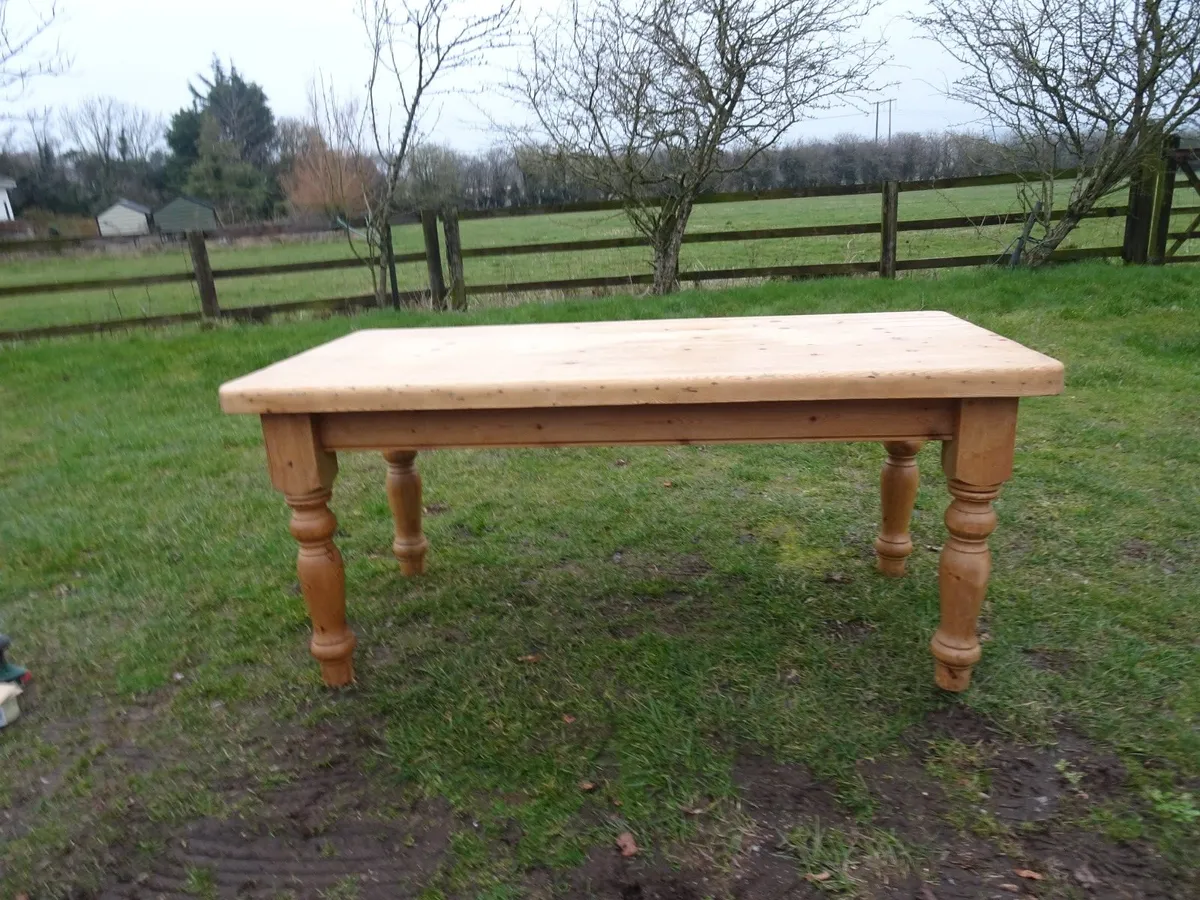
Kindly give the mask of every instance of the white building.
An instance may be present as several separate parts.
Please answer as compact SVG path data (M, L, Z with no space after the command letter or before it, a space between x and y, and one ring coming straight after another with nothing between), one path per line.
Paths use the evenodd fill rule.
M151 209L122 197L112 206L97 215L97 222L100 235L104 237L113 236L149 234Z
M5 221L13 221L15 217L8 191L15 189L17 183L11 178L0 175L0 222Z

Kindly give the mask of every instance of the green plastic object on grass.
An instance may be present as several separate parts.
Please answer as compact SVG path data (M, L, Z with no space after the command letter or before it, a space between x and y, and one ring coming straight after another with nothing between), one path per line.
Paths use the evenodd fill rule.
M11 645L11 639L5 635L0 635L0 683L23 683L29 680L30 676L26 669L6 661L5 653Z

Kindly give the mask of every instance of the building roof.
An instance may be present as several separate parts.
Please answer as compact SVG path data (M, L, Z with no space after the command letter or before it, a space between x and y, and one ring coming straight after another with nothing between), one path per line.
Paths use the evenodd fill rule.
M172 200L154 213L154 221L159 230L164 233L180 233L192 230L205 230L219 227L219 221L214 207L207 202L187 196L181 196Z
M186 204L190 204L206 208L215 212L217 207L206 201L186 195L180 195L166 204L163 209L181 203Z
M0 189L12 189L16 187L16 181L12 178L8 176L0 175Z
M125 198L120 198L105 211L106 212L117 207L124 207L143 215L151 215L151 210L147 207Z

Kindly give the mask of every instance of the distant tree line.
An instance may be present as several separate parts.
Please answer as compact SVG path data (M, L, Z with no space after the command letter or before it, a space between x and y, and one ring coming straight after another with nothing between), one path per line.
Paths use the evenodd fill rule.
M23 125L0 137L0 173L16 179L15 203L18 214L31 217L75 216L92 217L122 197L153 208L183 193L213 203L223 221L232 223L280 217L289 211L282 181L292 168L294 155L306 126L295 120L276 121L262 87L246 78L235 68L214 59L210 71L189 85L192 102L165 121L159 116L111 97L90 97L69 109L28 111Z
M12 139L0 151L0 173L15 177L17 212L33 209L60 215L93 216L122 197L154 207L182 193L210 201L227 223L289 217L359 217L373 179L384 177L382 169L368 156L330 149L317 127L295 119L275 120L260 87L216 62L211 73L192 86L193 104L175 113L167 125L143 109L107 97L90 98L58 116L47 110L27 115L24 143ZM978 135L948 132L923 134L901 133L880 144L854 134L784 144L758 153L747 165L710 180L707 190L747 191L880 181L885 179L916 180L1007 171L1020 161L1018 147ZM603 200L600 190L582 181L552 153L534 148L497 147L469 154L435 143L413 148L398 188L402 205L415 208L453 204L466 209Z
M780 144L757 153L746 163L730 152L726 172L709 178L703 187L707 191L757 191L830 185L847 185L888 180L907 181L1006 172L1034 164L1021 149L1013 144L967 133L897 133L888 144L848 133L826 140L806 140ZM573 176L574 169L551 153L534 148L497 148L478 154L463 154L441 146L426 146L414 149L406 181L412 204L429 206L450 200L466 208L490 208L514 205L565 203L606 198L602 192ZM1065 169L1074 164L1065 154L1059 163Z
M91 217L122 197L154 207L182 193L213 203L225 223L281 218L361 219L387 171L375 156L331 136L362 119L356 108L342 109L340 125L288 118L276 120L261 87L215 59L210 70L189 86L193 102L164 122L146 111L111 98L94 97L58 114L46 110L27 114L24 142L0 147L0 173L17 179L16 210ZM849 132L830 139L785 142L757 151L748 161L728 150L703 187L709 191L757 191L895 180L908 181L1042 168L1050 154L1054 168L1068 168L1079 162L1074 155L1043 146L1033 151L1027 141L948 131L939 133L900 133L880 143ZM414 209L454 205L464 209L566 203L609 198L610 194L578 176L578 167L547 148L498 146L472 154L435 143L423 143L409 150L396 189L398 206Z
M361 221L377 295L383 298L383 253L394 214L405 207L488 207L615 199L654 250L654 292L667 294L678 286L679 249L694 205L703 191L780 189L1027 170L1037 172L1037 232L1023 250L1023 262L1041 265L1097 203L1131 179L1148 178L1163 159L1164 141L1200 126L1200 3L1141 0L934 0L911 20L963 68L945 93L979 110L988 133L898 134L884 144L849 135L818 141L794 139L821 110L867 101L886 56L886 44L867 35L873 0L569 0L522 23L511 0L493 0L482 11L464 0L358 0L355 11L368 39L371 73L362 95L339 98L318 76L306 120L276 120L261 87L218 59L190 86L191 103L164 124L143 111L111 98L93 98L64 113L30 113L25 144L0 143L0 171L17 178L17 209L92 215L121 195L150 205L182 192L210 201L227 223L292 215ZM526 117L504 127L504 146L469 155L445 148L427 131L430 100L445 89L445 74L485 62L491 50L516 44L521 50L501 89ZM55 74L68 64L44 39L55 21L55 4L23 31L13 29L0 0L0 100L12 100L30 79ZM1063 203L1055 201L1062 170L1078 168Z
M728 172L709 179L704 188L710 191L753 191L898 180L908 181L1013 171L1017 168L1035 168L1036 160L1019 145L969 133L898 133L885 143L847 133L828 140L808 140L782 144L757 153L747 164L731 158ZM467 209L566 203L609 198L607 194L576 176L573 168L547 149L495 147L478 153L466 153L438 144L423 144L411 150L399 189L402 205L415 209L452 204ZM370 159L346 150L333 150L313 128L304 147L293 158L296 164L284 190L294 213L362 214L363 185L373 170ZM1056 162L1061 169L1074 166L1074 159L1065 154Z

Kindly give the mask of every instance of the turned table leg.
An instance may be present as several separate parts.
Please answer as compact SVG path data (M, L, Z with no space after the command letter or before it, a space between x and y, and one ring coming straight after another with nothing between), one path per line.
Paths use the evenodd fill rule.
M422 533L422 482L414 464L416 451L395 450L383 453L388 465L386 487L395 525L393 551L400 564L402 574L411 576L424 573L428 542Z
M332 539L337 527L336 519L328 507L337 470L336 456L321 447L312 420L306 415L263 415L262 421L272 482L283 493L292 513L290 531L300 545L297 566L300 588L308 609L313 628L310 652L319 662L325 684L336 687L349 684L354 678L352 657L357 638L346 624L344 572L342 558Z
M1017 400L963 400L955 438L943 445L943 465L952 499L944 517L949 534L942 551L939 569L940 623L930 645L936 661L935 681L944 690L959 692L968 688L973 668L982 655L977 635L977 620L984 599L991 570L991 560L987 540L998 522L992 504L1005 480L1011 475L1016 423Z
M924 444L920 441L890 441L883 444L888 455L881 476L882 521L880 533L875 542L878 570L885 575L899 577L905 574L906 560L914 548L909 531L911 518L919 486L919 475L915 456Z

